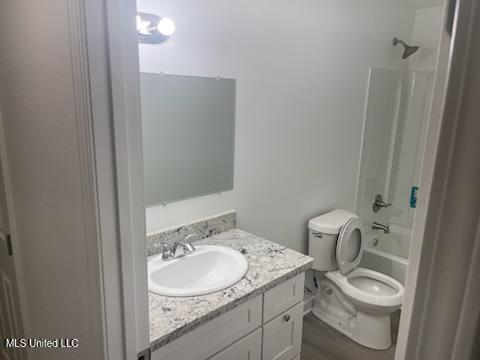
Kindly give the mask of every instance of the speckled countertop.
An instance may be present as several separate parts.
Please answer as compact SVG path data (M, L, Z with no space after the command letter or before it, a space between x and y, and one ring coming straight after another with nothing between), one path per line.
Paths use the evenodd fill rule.
M212 294L193 297L166 297L149 292L150 335L151 351L155 350L225 312L308 269L314 260L309 257L239 229L233 229L196 242L195 245L220 245L232 248L239 251L243 248L247 251L245 255L248 259L249 269L245 277L236 284L224 290Z

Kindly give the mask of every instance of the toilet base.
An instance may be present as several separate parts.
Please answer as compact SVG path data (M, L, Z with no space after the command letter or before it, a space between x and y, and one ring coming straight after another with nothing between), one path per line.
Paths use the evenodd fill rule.
M383 314L381 315L366 313L359 311L356 316L354 329L351 338L358 343L365 346L373 349L382 350L388 349L392 345L391 328L391 319L390 314Z
M391 330L391 320L390 313L368 313L358 309L349 301L345 297L338 287L329 280L324 278L321 283L320 289L316 295L312 312L314 316L353 340L358 343L366 347L378 350L383 350L387 349L392 345Z
M346 317L339 318L330 313L326 312L314 307L312 310L313 315L318 319L340 332L346 336L352 338L355 318L353 315L349 318L344 318Z
M390 314L382 315L376 315L365 313L358 311L356 315L349 318L343 317L337 317L333 314L314 307L312 310L314 316L361 345L376 350L383 350L387 349L392 345L391 330L391 323Z

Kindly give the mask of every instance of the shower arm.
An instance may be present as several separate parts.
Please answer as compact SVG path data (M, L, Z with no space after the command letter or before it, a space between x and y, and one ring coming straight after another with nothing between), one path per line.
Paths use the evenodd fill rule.
M395 37L393 40L393 46L395 46L399 44L401 44L405 47L408 47L408 45L403 41L402 40Z

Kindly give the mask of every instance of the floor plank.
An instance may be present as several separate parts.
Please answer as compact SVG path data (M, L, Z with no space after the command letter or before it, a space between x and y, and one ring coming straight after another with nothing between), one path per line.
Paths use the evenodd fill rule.
M377 350L369 349L358 344L331 327L319 320L311 313L304 317L303 338L301 360L393 360L394 356L398 326L399 312L392 316L392 331L394 343L388 350Z

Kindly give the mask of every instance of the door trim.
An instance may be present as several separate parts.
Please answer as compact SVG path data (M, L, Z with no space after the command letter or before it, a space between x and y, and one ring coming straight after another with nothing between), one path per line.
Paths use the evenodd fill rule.
M143 163L141 133L137 35L135 26L136 14L136 4L134 0L83 0L85 4L87 45L89 61L89 76L93 118L95 155L97 163L97 190L101 235L102 269L105 326L104 331L108 358L117 360L136 359L138 353L149 347L148 291L147 287L145 209L143 199Z
M142 127L141 123L138 51L138 42L136 28L136 2L132 0L107 0L107 27L109 43L109 57L114 135L115 145L117 193L123 283L124 294L126 345L129 359L149 347L149 322L148 303L146 233L143 179Z
M19 332L22 336L31 337L31 328L29 320L29 314L27 305L22 266L21 259L21 247L18 238L18 232L16 226L14 206L12 195L7 149L4 128L1 105L0 103L0 162L2 169L4 179L5 197L7 205L7 213L9 228L9 233L11 240L11 245L13 253L15 272L21 317L21 322ZM31 357L32 349L27 349L24 351L20 351L20 357L24 359L30 359Z

